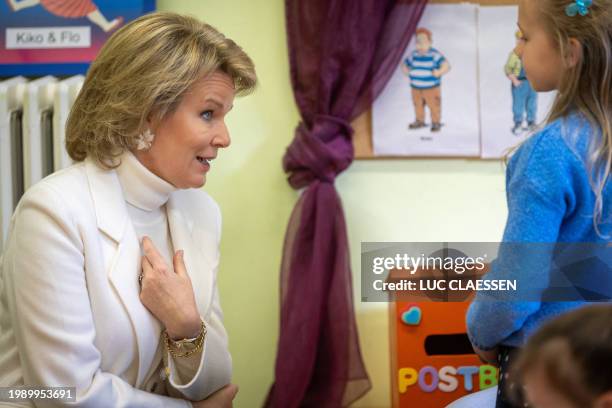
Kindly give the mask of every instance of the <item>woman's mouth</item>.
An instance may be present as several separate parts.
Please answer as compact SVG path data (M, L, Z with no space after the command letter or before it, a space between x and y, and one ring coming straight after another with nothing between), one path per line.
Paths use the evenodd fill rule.
M209 170L210 166L210 162L212 159L207 158L200 156L196 156L197 161L202 165L204 171L205 171Z

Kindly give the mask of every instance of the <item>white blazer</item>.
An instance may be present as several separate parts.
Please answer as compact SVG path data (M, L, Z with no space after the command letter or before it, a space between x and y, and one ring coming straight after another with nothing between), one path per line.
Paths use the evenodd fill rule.
M166 394L199 401L231 381L231 362L216 285L221 219L218 205L202 189L179 190L171 194L167 206L168 221L174 250L184 249L184 258L193 286L199 311L208 328L202 356L191 362L170 358L171 376L165 380L160 373L138 362L151 362L158 347L163 347L153 316L140 302L138 278L141 268L141 252L139 242L129 217L121 186L115 171L101 169L88 159L46 178L28 190L15 210L0 267L0 386L36 385L43 386L76 386L76 407L190 407L189 401L160 395ZM35 406L49 406L42 399Z

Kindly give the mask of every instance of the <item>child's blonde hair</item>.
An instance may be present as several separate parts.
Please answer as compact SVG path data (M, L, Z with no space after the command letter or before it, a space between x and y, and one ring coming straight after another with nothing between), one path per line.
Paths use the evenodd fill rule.
M591 406L598 397L612 390L612 377L608 374L612 363L612 305L595 305L580 308L556 318L543 326L529 339L526 345L521 351L518 358L511 368L512 380L508 384L515 382L530 387L525 381L525 376L541 368L548 383L554 390L576 406L583 407ZM513 386L509 393L517 398L522 388Z
M595 229L599 235L598 224L602 223L603 211L603 190L612 168L612 101L611 97L612 79L612 0L594 0L587 15L568 16L565 11L571 0L537 0L537 4L544 22L562 56L567 59L570 49L570 39L575 38L581 43L581 54L575 66L565 68L559 87L557 95L547 121L549 123L574 111L582 113L601 133L601 138L594 138L588 159L589 170L591 174L591 183L596 199L593 221Z

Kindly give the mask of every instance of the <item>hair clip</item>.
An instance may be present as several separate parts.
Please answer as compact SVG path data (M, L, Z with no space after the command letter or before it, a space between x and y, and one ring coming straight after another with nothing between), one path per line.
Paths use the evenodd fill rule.
M579 14L582 16L586 16L589 12L589 7L593 4L593 0L576 0L567 6L565 10L567 16L573 17Z

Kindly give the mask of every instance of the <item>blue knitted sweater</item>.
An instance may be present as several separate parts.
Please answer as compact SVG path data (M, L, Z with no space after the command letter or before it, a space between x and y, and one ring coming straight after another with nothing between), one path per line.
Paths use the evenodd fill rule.
M510 159L506 174L506 184L508 215L502 242L526 242L531 243L578 242L599 243L607 241L604 237L612 234L612 182L607 182L603 192L603 221L598 225L600 236L592 225L596 197L591 187L587 160L590 144L600 138L601 132L595 131L585 119L576 113L549 124L522 144ZM473 344L484 350L491 349L498 345L522 346L530 335L549 319L581 306L584 302L495 301L483 300L482 296L477 295L469 308L467 315L468 335ZM490 272L486 275L486 279L514 279L523 284L531 282L548 282L549 267L537 271L496 268L494 262Z

